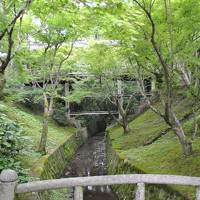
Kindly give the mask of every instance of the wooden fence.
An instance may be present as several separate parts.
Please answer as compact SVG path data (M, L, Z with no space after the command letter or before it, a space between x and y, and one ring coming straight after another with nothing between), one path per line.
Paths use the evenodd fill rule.
M196 200L200 200L200 178L198 177L181 176L167 175L143 174L118 175L100 176L83 177L71 178L66 178L50 180L36 181L22 184L18 184L18 176L16 172L12 170L3 170L0 176L0 200L14 200L15 194L34 192L42 192L40 191L59 189L70 187L74 187L75 189L74 196L74 200L83 200L83 187L90 186L117 185L115 184L136 184L137 186L136 193L135 197L133 196L136 200L145 200L145 184L163 184L188 185L196 187Z

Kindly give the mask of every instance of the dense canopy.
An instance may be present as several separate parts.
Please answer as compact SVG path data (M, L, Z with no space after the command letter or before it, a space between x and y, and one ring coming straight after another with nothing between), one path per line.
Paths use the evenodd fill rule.
M76 123L70 117L70 103L77 113L80 107L93 107L99 111L103 110L108 113L109 117L104 119L111 124L115 122L124 129L122 134L127 135L134 132L134 120L129 124L131 117L136 115L138 110L143 112L148 108L162 121L162 125L174 133L176 143L180 145L183 155L192 156L197 149L193 146L199 138L200 62L200 0L194 0L66 0L1 0L0 5L0 96L2 100L19 104L38 105L42 107L43 120L40 140L35 150L43 154L47 153L48 133L49 122L54 118L64 117L61 122L68 126ZM16 135L13 140L16 146L9 144L9 139L1 139L4 135L0 133L0 147L6 149L6 153L0 153L4 156L10 153L11 157L15 157L16 153L15 149L20 150ZM191 104L189 113L185 117L177 108L183 99ZM193 118L193 127L191 131L186 130L183 122L189 118ZM158 136L151 138L147 143L152 143L162 136L163 132ZM22 132L16 124L15 132Z

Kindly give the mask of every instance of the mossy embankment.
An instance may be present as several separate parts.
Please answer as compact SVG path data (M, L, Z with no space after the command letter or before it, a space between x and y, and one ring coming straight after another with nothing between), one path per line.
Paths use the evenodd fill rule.
M31 111L21 106L17 106L11 103L5 102L0 102L0 111L17 123L23 128L24 132L24 136L26 136L26 148L21 153L18 157L22 165L22 167L29 170L30 177L33 177L33 179L47 179L58 178L62 175L64 170L78 148L83 142L83 138L81 135L80 131L73 127L61 127L57 125L54 121L50 121L49 126L49 131L47 145L47 155L42 155L36 151L38 143L40 139L42 126L42 116L35 114ZM30 198L25 195L17 198L21 200ZM45 194L43 199L50 199L49 194ZM56 199L61 199L60 197Z
M168 128L162 119L149 109L132 121L129 124L131 130L129 134L124 135L121 127L117 126L107 130L112 147L110 151L113 158L110 157L108 169L109 169L109 173L137 173L160 174L189 175L187 176L200 176L200 169L199 165L200 161L200 141L199 132L193 142L193 147L194 153L190 156L184 156L177 138L172 131L169 131L150 145L144 145L149 141L150 141ZM176 195L180 196L181 199L194 199L195 193L195 187L171 186L162 186L163 190L170 191ZM187 99L183 99L176 102L176 112L181 119L189 115L188 114L192 112L192 104ZM187 135L193 134L194 118L189 118L184 121L184 129ZM127 190L131 193L131 188L125 185L124 189L119 187L117 190L123 191ZM157 197L154 196L153 199L166 199L162 194L158 193ZM170 199L174 199L171 196ZM178 197L174 198L178 200Z

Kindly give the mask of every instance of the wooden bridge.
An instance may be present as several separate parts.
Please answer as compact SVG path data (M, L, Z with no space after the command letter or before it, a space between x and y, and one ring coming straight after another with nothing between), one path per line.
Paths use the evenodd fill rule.
M116 111L109 111L111 112L105 111L87 111L85 112L69 113L69 116L84 116L99 115L112 115L110 114L114 115L116 115L120 114Z
M58 179L50 180L36 181L22 184L18 184L18 176L16 172L12 170L3 170L0 176L0 200L14 200L15 194L35 192L39 192L47 190L61 189L69 187L74 187L75 189L74 196L74 200L83 200L83 188L87 186L95 186L123 184L136 184L137 186L136 192L132 199L139 200L145 200L145 184L162 184L183 185L187 185L196 187L196 200L200 200L200 177L179 176L169 175L137 174L121 175L99 176L83 177Z

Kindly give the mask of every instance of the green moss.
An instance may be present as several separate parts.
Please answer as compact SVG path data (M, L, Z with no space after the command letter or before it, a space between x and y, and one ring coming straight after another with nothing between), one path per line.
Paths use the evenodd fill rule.
M10 103L6 103L1 101L0 104L0 108L1 112L3 112L11 119L15 121L20 124L23 128L25 132L25 135L29 137L28 145L28 149L27 152L20 157L20 159L24 167L29 168L30 168L35 165L36 162L41 158L41 154L35 152L37 146L40 139L42 126L42 116L41 116L34 114L30 111L29 110L22 107L19 107ZM72 127L65 128L59 126L52 121L50 121L49 126L49 131L47 145L47 149L48 153L52 153L56 148L69 138L75 133L76 129Z
M137 118L129 124L131 130L129 134L125 135L122 134L123 132L122 128L118 127L116 127L111 130L110 129L111 135L111 139L115 140L114 141L113 144L114 148L118 149L118 150L122 149L123 151L131 148L135 148L141 146L145 143L145 141L151 138L156 136L158 134L163 130L167 129L167 125L159 118L151 111L149 110L143 114L139 117Z
M176 137L172 131L168 133L152 144L147 146L143 146L145 142L154 137L168 128L165 122L158 116L150 110L149 110L144 113L129 123L131 130L129 135L123 135L123 130L119 127L115 127L109 130L111 140L113 148L121 159L127 162L135 168L133 169L138 169L145 173L156 174L170 174L181 175L196 176L200 176L200 170L199 166L200 160L200 139L198 136L193 142L193 147L194 151L193 155L187 157L182 154L181 147ZM182 118L191 112L191 103L185 100L176 102L176 111L178 116ZM194 198L195 187L190 187L170 186L171 189L176 191L182 194L187 198L191 199ZM194 123L192 119L184 123L184 129L187 135L192 135Z
M19 124L24 130L24 136L27 136L27 140L26 144L27 148L18 157L22 164L24 168L30 169L31 176L35 177L35 179L47 179L58 178L62 175L64 170L68 165L70 160L75 153L77 149L82 143L83 139L79 133L75 134L77 131L77 129L70 127L61 127L52 121L49 122L49 129L47 147L47 155L43 156L35 151L37 148L38 143L40 139L42 126L42 116L37 115L33 113L29 110L23 107L14 105L10 103L0 102L0 111L5 114L11 119ZM43 199L54 199L58 200L68 196L68 190L62 190L61 192L57 191L48 192L40 193L39 196ZM32 194L27 194L23 195L18 195L17 199L19 200L32 199Z

